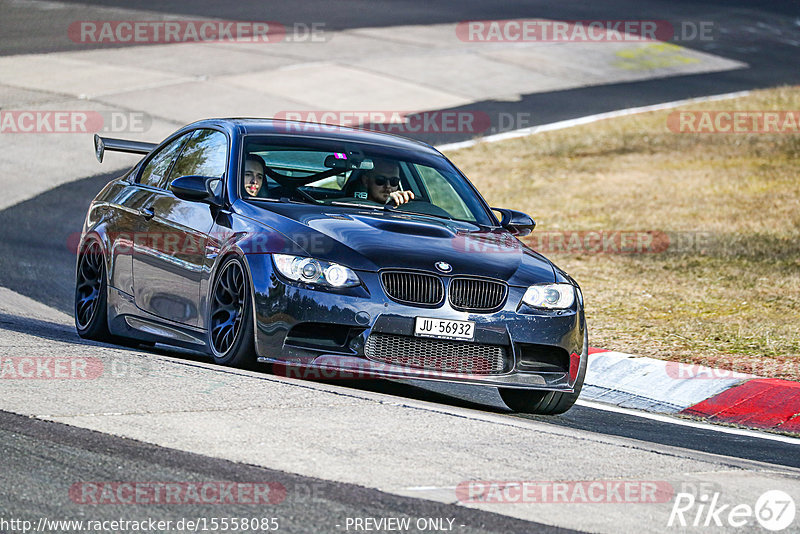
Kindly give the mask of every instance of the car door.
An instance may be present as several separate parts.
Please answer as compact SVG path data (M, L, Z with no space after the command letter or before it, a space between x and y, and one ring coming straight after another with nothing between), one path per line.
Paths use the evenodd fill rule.
M148 216L153 194L165 179L183 145L191 136L192 132L177 136L152 153L135 172L131 185L122 192L116 201L119 205L113 224L116 230L112 247L113 269L109 273L109 284L129 295L134 295L133 272L133 265L136 255L146 251L146 230L142 224Z
M227 163L228 141L224 133L210 129L194 130L181 148L179 154L153 190L147 204L142 210L140 238L137 244L133 262L134 296L136 304L140 309L164 319L191 326L200 326L200 292L208 234L214 223L213 209L209 204L178 199L169 189L169 181L181 176L195 175L223 178Z

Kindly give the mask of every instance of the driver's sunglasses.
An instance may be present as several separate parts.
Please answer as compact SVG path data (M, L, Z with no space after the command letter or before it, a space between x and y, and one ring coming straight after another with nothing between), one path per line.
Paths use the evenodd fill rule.
M398 187L400 182L400 177L387 177L382 175L378 175L373 177L374 183L378 186L383 186L388 182L391 187Z

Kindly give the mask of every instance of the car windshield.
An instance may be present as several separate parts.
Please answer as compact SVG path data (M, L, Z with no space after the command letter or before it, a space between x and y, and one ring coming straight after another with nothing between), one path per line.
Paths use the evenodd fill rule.
M291 201L349 208L396 209L400 211L488 225L492 222L483 203L474 190L449 161L440 156L395 149L381 146L331 140L248 136L245 143L239 186L241 197L247 200L262 201ZM394 191L411 191L413 199L396 207L389 197Z

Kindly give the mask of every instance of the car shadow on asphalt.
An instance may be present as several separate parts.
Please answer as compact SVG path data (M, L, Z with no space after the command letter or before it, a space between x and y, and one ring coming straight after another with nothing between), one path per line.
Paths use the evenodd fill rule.
M17 333L40 338L52 341L65 342L75 344L86 345L97 344L90 341L81 339L77 334L73 326L41 319L26 317L0 312L0 330L4 330Z
M125 345L93 341L79 337L74 326L46 320L21 316L0 312L0 337L3 330L52 341L61 342L77 345L103 347L140 352L145 351L167 356L196 361L203 361L210 362L211 358L207 355L200 352L159 345L153 346L142 345L134 341Z
M299 378L290 378L301 383L318 383L338 386L350 389L384 394L404 399L416 400L456 407L501 413L507 412L498 397L494 399L479 390L492 388L479 388L475 386L456 386L440 384L423 384L418 381L409 382L380 379L362 379L314 380ZM87 346L107 347L116 349L150 353L195 362L213 363L211 357L205 353L158 344L154 346L140 345L132 342L130 346L92 341L80 338L75 331L74 326L42 319L26 317L0 312L0 331L7 331L51 341ZM267 365L253 367L254 371L272 376ZM435 391L444 387L447 391ZM481 397L478 401L476 395Z
M508 413L495 389L490 387L457 385L452 384L416 381L399 381L380 379L372 380L340 380L327 382L354 389L390 395L397 397L422 401L462 408L474 409L486 412Z

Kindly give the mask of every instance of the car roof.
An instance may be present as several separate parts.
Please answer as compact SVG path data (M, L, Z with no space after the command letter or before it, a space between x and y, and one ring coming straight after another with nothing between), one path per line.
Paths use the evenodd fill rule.
M200 120L184 128L196 128L205 125L212 125L233 127L238 130L240 134L275 134L350 142L364 143L409 150L440 156L440 152L427 143L393 134L343 126L277 119L261 118L217 118Z

